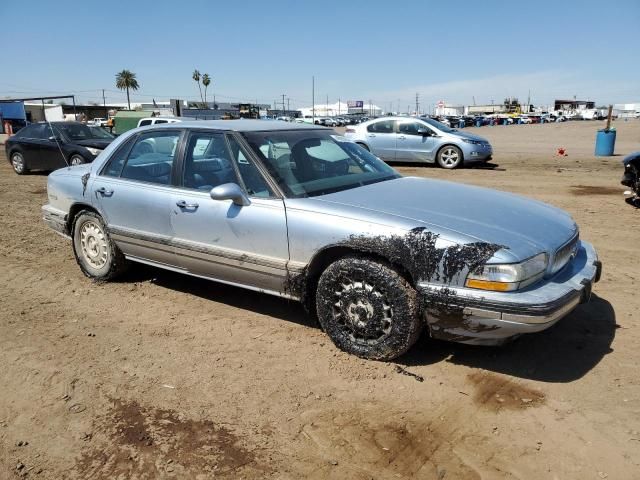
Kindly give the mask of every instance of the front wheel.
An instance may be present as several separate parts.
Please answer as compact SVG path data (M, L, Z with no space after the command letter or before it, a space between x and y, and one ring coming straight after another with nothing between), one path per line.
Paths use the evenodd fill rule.
M366 359L391 360L408 351L418 338L422 327L419 303L417 293L400 274L388 266L369 259L356 257L346 257L331 264L320 277L316 294L316 307L320 324L338 348Z
M448 145L440 150L437 156L437 163L443 168L448 169L452 169L456 168L462 164L463 158L461 150L457 147L452 145Z
M102 281L111 280L128 268L128 263L121 251L111 239L103 220L97 213L90 211L83 211L75 218L73 233L73 249L76 260L81 269L86 276L95 280Z
M21 152L15 152L11 154L11 164L16 174L21 175L28 173L28 169L25 162L24 157Z

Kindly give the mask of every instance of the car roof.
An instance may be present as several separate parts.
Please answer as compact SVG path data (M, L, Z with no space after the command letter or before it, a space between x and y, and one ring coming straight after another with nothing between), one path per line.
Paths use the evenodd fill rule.
M211 129L241 132L260 131L285 130L320 129L329 130L323 127L301 123L284 122L276 120L237 119L239 120L206 120L182 121L179 126L168 124L153 125L147 128L159 129L166 128L172 129L179 128L186 128Z

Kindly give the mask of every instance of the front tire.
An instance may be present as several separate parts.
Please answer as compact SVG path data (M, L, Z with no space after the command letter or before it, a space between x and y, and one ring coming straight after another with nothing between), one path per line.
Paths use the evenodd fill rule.
M419 337L422 327L418 294L400 274L390 267L370 259L355 257L346 257L331 264L320 277L316 294L316 305L319 322L336 346L342 350L366 359L391 360L401 355L410 349Z
M437 158L437 162L440 167L447 169L452 169L456 168L461 165L463 161L463 157L462 152L459 148L453 145L447 145L438 152Z
M15 152L11 154L10 160L11 158L11 163L15 173L19 175L23 175L28 173L29 171L27 167L25 162L24 157L21 152Z
M76 260L82 271L86 276L98 281L107 281L116 277L127 269L128 263L121 251L109 236L105 223L97 213L85 210L79 213L74 221L73 236L73 249Z

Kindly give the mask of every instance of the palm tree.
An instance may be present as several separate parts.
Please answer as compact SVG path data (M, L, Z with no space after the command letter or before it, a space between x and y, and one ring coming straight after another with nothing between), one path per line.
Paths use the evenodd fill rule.
M205 108L207 108L207 89L211 82L211 80L210 76L206 73L202 76L202 83L205 88L204 93L204 98Z
M121 90L126 90L127 94L128 109L131 110L130 105L130 98L129 91L130 89L136 91L140 87L136 78L136 74L126 69L116 74L116 87Z
M200 93L201 101L203 102L202 90L201 88L200 81L201 77L200 72L196 69L195 69L192 75L192 79L197 82Z

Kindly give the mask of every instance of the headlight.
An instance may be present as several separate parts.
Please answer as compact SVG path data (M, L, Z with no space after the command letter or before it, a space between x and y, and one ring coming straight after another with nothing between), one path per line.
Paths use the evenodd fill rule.
M96 156L104 150L100 149L89 147L85 147L92 155Z
M481 145L485 142L470 139L464 138L462 138L462 140L463 142L477 145Z
M531 284L543 276L547 267L548 257L546 253L541 253L523 262L515 264L489 264L478 267L468 275L465 285L468 287L486 290L503 291L513 291Z

